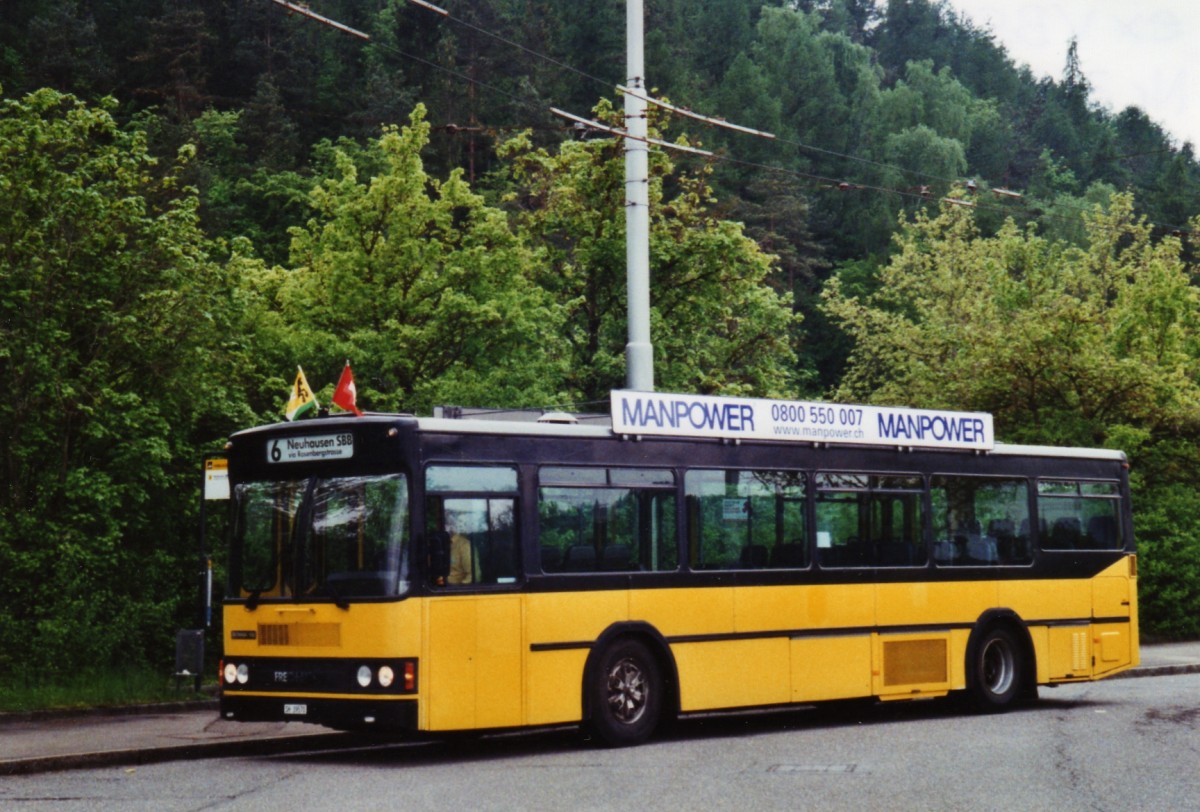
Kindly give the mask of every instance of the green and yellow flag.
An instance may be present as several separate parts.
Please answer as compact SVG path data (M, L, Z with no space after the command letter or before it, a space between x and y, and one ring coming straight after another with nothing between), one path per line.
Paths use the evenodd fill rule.
M306 379L302 369L298 365L297 374L286 408L285 415L287 420L291 421L296 419L308 411L316 409L318 405L314 395Z

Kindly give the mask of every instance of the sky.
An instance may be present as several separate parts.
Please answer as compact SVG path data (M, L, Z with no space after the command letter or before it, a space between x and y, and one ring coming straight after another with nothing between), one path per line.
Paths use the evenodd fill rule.
M968 16L978 28L990 30L1014 63L1028 65L1037 79L1046 76L1061 81L1070 37L1077 38L1080 67L1091 88L1091 100L1117 113L1129 106L1138 106L1179 145L1186 140L1200 147L1200 97L1191 95L1194 88L1200 88L1200 3L1196 0L948 0L950 6Z

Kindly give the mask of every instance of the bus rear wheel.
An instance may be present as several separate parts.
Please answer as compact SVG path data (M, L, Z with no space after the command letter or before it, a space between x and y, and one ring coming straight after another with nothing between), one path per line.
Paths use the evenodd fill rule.
M645 644L633 639L624 639L615 642L607 648L597 662L591 681L590 707L591 711L590 726L595 735L605 744L616 747L635 745L647 740L656 729L662 716L664 697L664 685L658 662Z
M972 651L968 665L969 684L971 696L976 706L982 711L993 712L1005 710L1013 706L1020 696L1026 677L1025 655L1024 650L1014 634L1004 626L994 626L983 631Z

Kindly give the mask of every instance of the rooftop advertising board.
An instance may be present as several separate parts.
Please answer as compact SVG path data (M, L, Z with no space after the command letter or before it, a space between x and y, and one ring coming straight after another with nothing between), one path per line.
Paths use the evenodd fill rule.
M614 390L611 401L613 430L620 434L759 440L975 450L992 450L994 443L992 416L986 413L729 397L662 393Z

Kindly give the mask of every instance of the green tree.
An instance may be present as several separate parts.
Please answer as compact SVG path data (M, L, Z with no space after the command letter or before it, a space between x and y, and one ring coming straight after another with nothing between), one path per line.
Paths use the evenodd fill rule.
M302 364L314 386L335 381L344 358L353 360L362 407L377 410L420 411L443 402L511 406L533 406L557 402L560 375L559 319L547 296L529 278L539 259L509 227L505 214L471 191L458 169L442 182L426 174L420 155L430 132L419 105L406 128L388 127L363 150L344 144L333 150L334 170L309 196L312 215L305 226L292 229L291 268L266 270L248 280L248 289L261 312L260 327L264 357L283 375L277 382L281 394L293 364Z
M1177 240L1151 241L1149 226L1135 218L1129 195L1114 197L1108 210L1095 209L1085 217L1089 243L1081 249L1048 242L1009 223L994 238L980 238L970 210L947 206L934 219L921 213L901 230L896 254L881 272L879 289L866 299L843 296L836 279L827 291L827 307L856 342L839 396L872 400L979 409L995 413L999 432L1008 439L1083 445L1104 445L1121 426L1135 426L1162 437L1196 426L1200 416L1197 351L1200 346L1200 300L1179 257L1181 247Z
M884 153L890 165L896 167L904 167L905 173L890 168L886 174L893 188L912 188L914 178L919 181L922 189L932 188L940 192L946 191L954 180L962 176L967 168L962 142L955 139L940 136L932 129L923 124L888 135L884 142Z
M134 91L150 104L161 106L174 121L183 122L201 113L208 107L212 97L207 82L213 61L207 52L215 43L203 4L166 0L161 14L147 21L148 37L143 50L131 57L132 62L146 65L142 78L143 84Z
M716 216L706 165L688 171L677 167L665 150L653 149L650 160L650 228L651 314L657 387L670 391L782 394L794 392L794 335L798 320L791 312L790 295L777 293L768 283L773 260L743 233L741 225ZM625 189L623 151L618 141L608 138L566 143L556 152L534 149L525 136L511 141L500 150L513 163L512 178L522 191L508 197L521 225L544 254L536 277L566 314L565 332L569 346L569 390L585 401L603 400L611 389L624 386L626 329ZM597 108L600 119L612 119L612 109L605 101Z
M94 18L83 2L45 3L45 8L29 23L26 40L28 52L26 81L32 84L71 89L81 93L102 91L112 85L113 69L101 46Z
M229 320L228 267L214 261L198 224L196 194L177 185L183 160L163 171L148 154L143 132L120 129L111 116L112 102L94 107L51 90L40 90L19 100L0 101L0 374L6 382L0 402L0 672L9 675L18 665L51 673L142 662L166 651L183 607L192 608L195 538L190 521L202 425L226 430L241 398L229 390L230 370L222 346Z
M952 76L947 67L935 73L931 61L908 62L904 80L897 82L895 86L880 95L880 119L887 133L923 125L927 126L941 136L954 139L965 145L970 141L973 129L974 108L985 106Z
M986 411L995 415L998 436L1008 441L1123 448L1131 457L1136 527L1141 547L1145 627L1161 634L1195 634L1200 598L1195 561L1200 557L1191 492L1200 469L1200 299L1176 239L1151 240L1151 227L1134 215L1131 196L1115 195L1106 208L1095 207L1084 219L1087 238L1083 247L1048 241L1009 222L993 237L980 237L969 209L945 207L937 218L919 214L901 229L896 254L880 272L879 287L867 295L849 295L835 278L826 291L828 311L855 342L838 398Z

